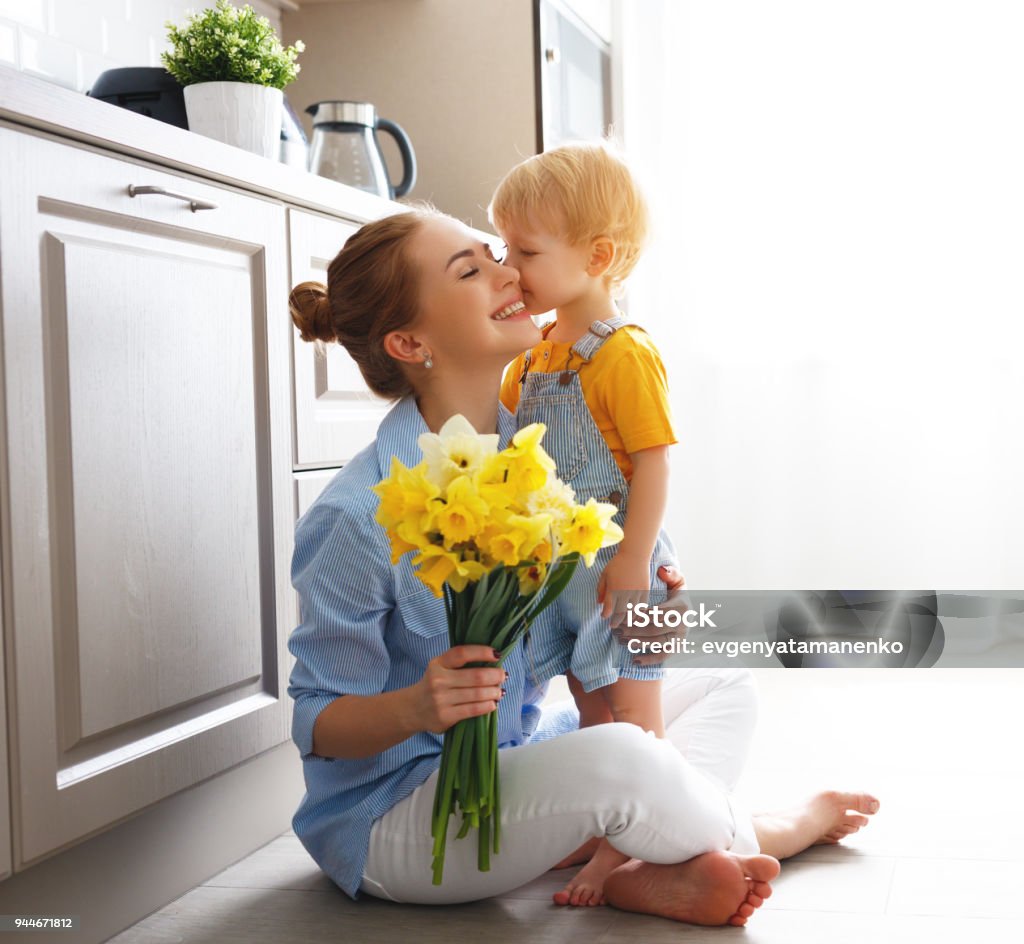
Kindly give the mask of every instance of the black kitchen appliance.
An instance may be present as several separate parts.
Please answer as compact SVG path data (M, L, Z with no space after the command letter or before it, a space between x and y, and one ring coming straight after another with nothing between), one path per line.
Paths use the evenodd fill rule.
M94 98L108 102L187 130L188 126L182 87L170 73L160 67L128 67L108 70L99 75L93 86L86 94Z

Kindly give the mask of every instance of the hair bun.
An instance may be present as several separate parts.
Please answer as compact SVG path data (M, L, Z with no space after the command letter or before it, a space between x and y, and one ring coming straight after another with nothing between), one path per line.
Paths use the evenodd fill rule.
M331 309L328 298L326 286L322 283L314 281L306 281L294 287L289 296L289 308L293 322L300 332L302 340L307 342L318 341L327 343L337 340L331 317Z

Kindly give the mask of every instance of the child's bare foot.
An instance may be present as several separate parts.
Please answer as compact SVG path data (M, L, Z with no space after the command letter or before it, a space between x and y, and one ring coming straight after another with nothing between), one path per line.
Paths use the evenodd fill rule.
M651 914L693 924L742 926L771 893L769 882L778 875L780 867L777 860L767 855L741 856L726 852L710 852L677 865L657 865L633 859L613 871L604 886L608 903L619 909Z
M573 852L551 867L551 870L558 870L589 862L594 855L602 841L601 837L593 837Z
M784 859L803 851L812 845L836 843L869 823L868 816L878 811L879 801L869 794L826 791L816 795L799 807L776 813L754 815L753 822L761 851L778 859Z
M606 879L614 869L629 861L629 857L616 850L604 839L599 844L591 859L567 884L564 888L552 897L557 905L589 906L605 904L604 885Z

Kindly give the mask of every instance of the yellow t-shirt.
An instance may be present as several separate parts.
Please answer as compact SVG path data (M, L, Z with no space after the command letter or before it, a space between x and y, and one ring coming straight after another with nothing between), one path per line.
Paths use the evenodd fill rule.
M532 349L530 372L557 373L570 368L578 371L585 401L596 424L627 482L631 480L632 470L629 454L653 447L674 444L677 438L672 422L665 369L655 345L643 330L634 326L626 326L616 331L589 362L583 363L579 355L571 355L572 342L551 342L546 339L553 324L544 328L544 340ZM519 383L526 355L521 355L506 368L501 390L501 402L514 413L522 390Z

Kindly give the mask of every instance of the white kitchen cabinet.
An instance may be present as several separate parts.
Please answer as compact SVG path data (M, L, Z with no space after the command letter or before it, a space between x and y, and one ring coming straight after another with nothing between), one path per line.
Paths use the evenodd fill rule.
M301 518L339 471L337 468L297 472L294 477L297 518Z
M0 725L0 881L9 876L12 870L12 854L10 820L7 814L10 802L9 791L9 769L6 725ZM0 644L0 706L6 704L4 650ZM2 579L0 579L0 630L5 623ZM4 450L0 436L0 467L4 464ZM4 558L0 550L0 577L2 577ZM3 396L0 391L0 415L2 415ZM1 644L4 637L0 633Z
M302 341L298 329L292 328L294 387L295 469L311 469L341 466L373 440L380 421L392 404L374 395L365 384L354 361L339 344L320 345ZM289 223L291 259L291 286L310 280L327 283L327 266L359 225L290 208Z
M13 666L8 693L14 862L16 870L277 745L288 738L286 637L294 622L294 599L288 577L294 520L286 216L282 203L0 123L4 173L0 177L0 307L3 343L4 473L7 636ZM129 195L129 186L162 187L168 194Z

